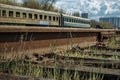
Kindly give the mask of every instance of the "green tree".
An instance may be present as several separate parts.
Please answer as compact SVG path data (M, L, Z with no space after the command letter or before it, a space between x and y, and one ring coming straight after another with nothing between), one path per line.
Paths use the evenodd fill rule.
M42 6L42 9L48 11L56 11L57 10L54 6L54 2L55 4L56 0L39 0Z
M21 6L21 4L16 2L18 1L16 0L0 0L0 3L11 5Z
M40 0L23 0L23 5L22 3L23 7L26 7L36 9L41 9L41 5L39 1Z
M36 9L40 9L48 11L52 11L57 12L58 10L58 9L54 7L54 2L55 4L56 0L23 0L23 7L33 8Z
M56 1L57 0L22 0L23 3L18 3L17 0L0 0L0 3L11 5L21 6L35 9L41 9L39 10L43 9L41 10L51 11L58 12L58 10L54 5Z

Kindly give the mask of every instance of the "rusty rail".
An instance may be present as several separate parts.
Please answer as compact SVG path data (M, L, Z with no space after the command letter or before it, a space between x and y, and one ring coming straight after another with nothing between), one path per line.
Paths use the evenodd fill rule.
M66 28L48 27L36 27L14 26L5 26L0 25L0 53L11 52L24 50L41 49L46 48L44 51L49 52L51 47L61 47L59 48L68 47L68 46L71 47L78 45L81 47L86 46L94 45L98 42L103 42L105 40L106 42L109 38L109 35L115 34L115 30L106 30L90 29L86 29L70 28ZM50 49L46 50L48 48Z

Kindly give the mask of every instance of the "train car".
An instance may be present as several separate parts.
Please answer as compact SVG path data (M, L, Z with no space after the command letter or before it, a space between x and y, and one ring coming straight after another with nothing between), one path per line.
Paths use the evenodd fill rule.
M81 28L90 28L90 20L88 19L78 17L66 15L67 14L62 14L54 12L47 11L34 9L27 8L15 6L8 5L2 4L0 4L0 24L14 24L27 25L31 26L30 25L47 26L63 27Z
M61 20L62 26L66 27L70 27L75 28L73 27L78 28L90 28L90 20L85 18L75 17L77 16L71 16L64 14L62 14L62 22Z
M62 16L58 13L46 11L34 9L27 8L14 6L2 4L0 4L0 24L16 24L31 25L38 25L53 26L60 26L60 20L61 22L60 16Z

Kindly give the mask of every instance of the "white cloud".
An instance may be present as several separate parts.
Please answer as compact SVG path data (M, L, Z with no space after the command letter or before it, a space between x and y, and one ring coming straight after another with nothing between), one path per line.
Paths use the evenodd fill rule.
M61 0L57 2L56 5L59 9L60 8L67 9L67 13L69 11L74 11L85 12L90 12L94 14L98 14L98 12L99 12L101 8L100 3L96 2L100 0L88 0L90 1L86 0ZM73 10L73 9L74 9L75 10Z
M78 11L81 13L84 12L88 12L91 16L92 14L91 18L97 16L102 16L110 14L111 16L111 14L116 16L116 13L118 17L120 14L120 0L60 0L56 2L56 6L59 8L65 9L64 10L68 13L70 13Z

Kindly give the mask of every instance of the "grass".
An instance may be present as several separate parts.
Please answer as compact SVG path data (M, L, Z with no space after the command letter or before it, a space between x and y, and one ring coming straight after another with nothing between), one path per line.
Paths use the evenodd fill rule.
M21 58L21 59L17 57L16 57L13 59L11 59L9 58L5 60L5 58L4 57L0 57L0 61L3 61L3 63L0 63L0 73L4 73L21 75L31 76L43 78L48 78L56 80L103 80L104 76L105 75L92 73L87 74L83 73L85 74L81 74L77 71L76 71L60 70L58 65L56 64L58 63L53 64L55 65L55 68L53 70L49 69L47 69L39 65L37 65L33 64L30 58L27 61L29 62L26 62L25 57ZM90 55L78 52L73 53L75 54L71 53L66 53L66 51L63 51L62 54L63 55L65 56L67 54L67 56L79 57L88 58L93 58L93 57L98 58L105 59L99 56ZM111 59L118 59L118 57L116 56L112 56ZM74 65L74 61L72 59L70 62L71 65ZM80 64L81 65L83 65L84 60L83 62L81 59Z
M93 49L90 50L95 52L90 53L78 52L73 53L71 52L68 54L67 55L65 51L64 51L60 53L60 55L65 56L72 57L85 58L91 58L92 59L93 58L105 60L120 60L120 58L119 57L114 55L109 57L105 57L101 55L97 56L99 55L94 55L94 54L101 53L113 53L113 54L118 52L114 51L116 52L110 51L106 51L98 50L100 51ZM92 53L93 53L93 54L92 54Z
M15 56L13 59L9 58L4 58L2 55L0 58L1 63L0 61L0 73L4 73L21 75L31 76L43 78L48 78L56 80L103 80L104 76L105 75L92 73L87 74L85 73L81 73L77 71L73 71L63 70L60 69L56 62L54 63L55 67L54 69L49 69L45 68L40 65L36 64L36 65L32 63L32 61L30 57L27 61L27 63L25 58L23 55L21 59ZM105 60L103 59L114 60L120 60L120 58L116 56L112 56L107 58L102 56L96 56L92 54L85 54L82 52L81 52L78 50L73 53L74 52L68 52L68 50L66 49L62 51L56 50L56 47L52 46L51 47L51 52L59 52L59 55L65 56L76 57L89 58L93 58L93 57L95 58ZM99 53L97 52L104 53L102 52L106 53L110 53L111 51L102 50L94 48L90 48L87 50L93 51L95 53ZM108 46L116 45L116 42L114 38L112 36L111 39L109 41ZM76 63L72 60L71 60L68 62L72 65L73 65ZM79 65L83 65L84 61L82 60L81 59Z
M111 35L108 41L108 42L107 46L110 47L118 47L119 49L120 43L119 45L120 41L120 40L116 40L116 37Z
M56 80L102 80L102 79L101 77L97 77L98 75L99 74L94 74L94 76L92 76L90 75L94 73L87 74L88 76L87 78L85 74L84 76L82 73L82 76L79 72L75 71L61 70L60 70L58 65L56 64L55 63L55 68L53 70L42 67L40 65L36 65L31 62L31 60L30 60L26 63L24 58L20 59L16 57L17 58L12 59L8 59L4 62L0 64L0 73L6 73L16 75L16 74L18 75L22 75L31 76L43 78L48 78ZM71 64L75 63L73 62L75 61L71 61ZM3 58L0 59L3 60ZM100 74L99 76L101 76Z

